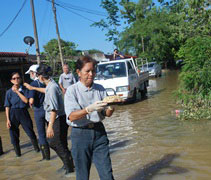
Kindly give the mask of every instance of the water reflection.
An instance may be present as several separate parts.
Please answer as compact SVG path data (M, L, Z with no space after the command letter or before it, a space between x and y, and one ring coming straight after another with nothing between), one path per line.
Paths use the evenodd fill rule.
M121 108L118 113L113 113L115 114L111 117L113 118L109 118L109 124L106 124L106 127L108 131L108 134L110 142L110 149L111 153L126 148L124 147L128 148L131 139L131 135L137 132L133 129L132 115L130 111L128 110L123 110L125 109L124 106L121 106ZM129 138L125 138L125 136L127 137ZM118 108L117 106L116 108Z

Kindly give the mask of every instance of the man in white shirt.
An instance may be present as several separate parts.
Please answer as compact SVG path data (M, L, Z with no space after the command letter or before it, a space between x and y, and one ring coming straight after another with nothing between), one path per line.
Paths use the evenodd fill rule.
M59 81L59 85L62 90L63 94L65 94L67 88L71 85L75 83L76 83L75 77L74 76L69 70L69 68L67 64L64 64L63 67L63 72L60 76Z

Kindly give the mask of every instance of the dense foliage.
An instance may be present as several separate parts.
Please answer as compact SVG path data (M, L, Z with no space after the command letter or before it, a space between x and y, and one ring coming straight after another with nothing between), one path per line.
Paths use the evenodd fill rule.
M185 110L181 117L185 119L199 119L204 118L211 119L211 110L210 112L211 106L211 36L198 36L193 38L188 39L184 46L181 47L178 53L179 57L183 58L185 65L184 65L180 74L180 87L177 94L180 102Z
M201 34L210 34L210 23L209 18L210 13L209 2L208 0L173 0L169 1L165 0L159 0L155 5L155 1L151 0L140 0L136 1L128 0L122 0L118 3L114 0L101 0L102 7L108 12L108 17L95 24L94 25L106 30L106 35L108 40L113 42L123 53L128 54L136 55L140 57L146 58L150 61L157 61L167 66L167 65L174 66L177 59L176 54L181 46L185 43L188 38ZM120 19L127 25L122 32L118 31L120 24Z

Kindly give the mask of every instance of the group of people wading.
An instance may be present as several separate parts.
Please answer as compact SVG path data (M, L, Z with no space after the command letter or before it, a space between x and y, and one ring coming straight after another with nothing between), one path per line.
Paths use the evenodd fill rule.
M39 65L32 65L27 72L32 80L31 84L24 83L22 87L20 74L17 72L12 73L11 78L12 88L7 91L5 99L5 106L7 122L7 127L10 133L11 141L17 157L21 156L19 124L21 124L24 130L30 139L35 151L39 152L41 148L43 160L50 160L50 148L54 150L63 163L63 168L67 177L71 176L75 170L77 180L89 180L91 164L94 163L98 172L99 176L101 180L114 180L109 150L109 142L105 128L101 121L106 117L110 117L114 111L113 107L102 101L107 95L104 87L93 82L96 72L96 61L88 56L81 56L76 63L76 71L78 75L78 83L74 78L73 74L69 72L68 65L63 66L64 73L60 76L59 85L51 78L52 74L52 69L48 66L43 64ZM36 123L39 140L39 145L33 128L33 124L31 118L27 109L28 105L34 110L34 118ZM71 128L71 139L72 145L70 151L68 147L67 137L69 125Z

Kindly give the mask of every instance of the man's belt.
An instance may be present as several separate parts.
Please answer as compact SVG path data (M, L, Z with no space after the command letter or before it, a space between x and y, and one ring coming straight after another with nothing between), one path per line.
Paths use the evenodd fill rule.
M85 126L77 127L73 127L76 128L89 129L94 129L92 128L99 127L101 124L101 122L96 122L98 123L90 123Z

